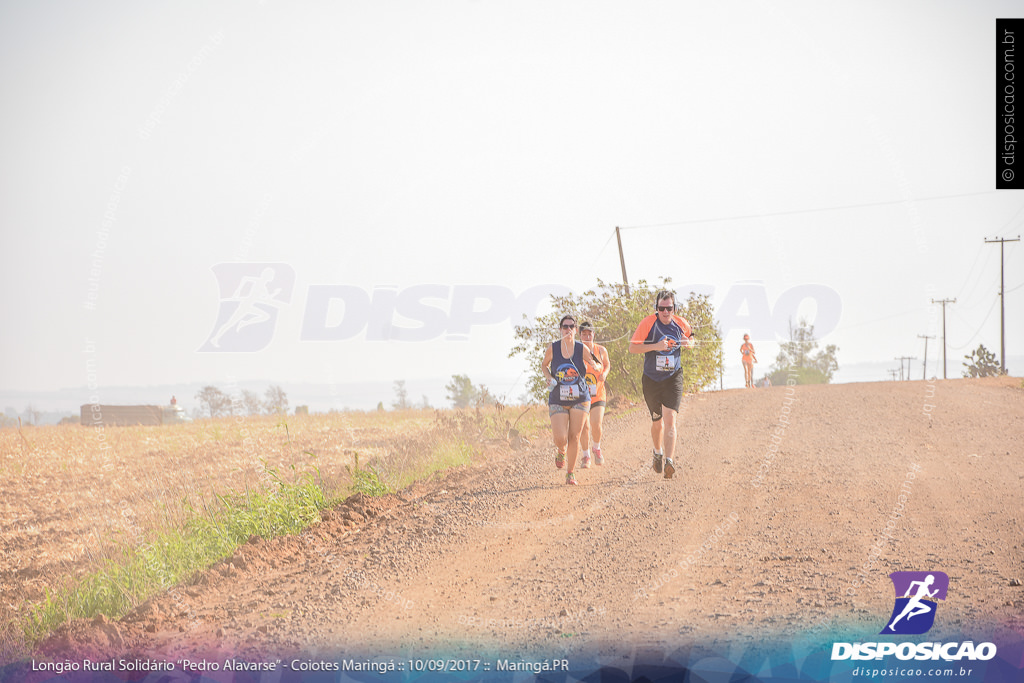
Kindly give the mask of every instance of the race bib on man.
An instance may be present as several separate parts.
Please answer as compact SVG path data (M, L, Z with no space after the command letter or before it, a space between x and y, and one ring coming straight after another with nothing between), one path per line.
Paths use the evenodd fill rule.
M673 372L675 369L675 357L670 355L668 356L659 356L656 357L656 370L660 372Z

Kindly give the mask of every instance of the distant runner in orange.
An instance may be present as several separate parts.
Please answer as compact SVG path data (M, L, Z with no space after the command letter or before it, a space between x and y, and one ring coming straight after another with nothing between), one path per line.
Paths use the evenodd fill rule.
M757 362L754 346L750 343L748 333L743 336L744 342L740 349L745 378L745 384L746 388L754 388L753 375L753 363Z
M591 463L590 443L593 438L593 464L598 466L603 465L604 461L600 443L603 431L603 419L606 403L605 381L610 369L608 353L605 347L595 343L593 324L585 320L579 327L580 339L601 365L599 369L589 362L586 363L586 379L590 388L591 402L589 417L584 423L580 441L582 452L581 468L589 468Z

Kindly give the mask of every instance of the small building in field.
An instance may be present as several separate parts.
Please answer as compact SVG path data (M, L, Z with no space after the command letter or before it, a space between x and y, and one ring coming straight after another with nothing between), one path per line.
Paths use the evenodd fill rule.
M92 404L85 404L81 406L80 423L85 426L144 425L155 425L174 424L192 421L185 414L182 407L175 405L162 406L154 405L137 405L127 406Z

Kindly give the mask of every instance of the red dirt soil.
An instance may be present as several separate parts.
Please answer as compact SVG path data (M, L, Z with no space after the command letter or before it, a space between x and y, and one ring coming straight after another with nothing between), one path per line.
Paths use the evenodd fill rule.
M228 560L143 605L117 622L100 617L64 626L37 649L36 658L144 656L157 659L314 657L345 652L395 656L569 655L587 652L612 659L695 644L742 649L775 639L821 638L838 629L872 640L892 611L892 570L945 571L950 577L949 595L929 638L1024 634L1024 505L1024 390L1019 379L999 379L870 383L725 391L688 397L681 412L676 477L669 481L651 471L650 418L639 408L608 415L603 442L606 465L578 471L579 487L564 486L564 472L555 469L548 434L519 450L504 448L488 452L487 459L384 499L353 497L300 536L251 541Z

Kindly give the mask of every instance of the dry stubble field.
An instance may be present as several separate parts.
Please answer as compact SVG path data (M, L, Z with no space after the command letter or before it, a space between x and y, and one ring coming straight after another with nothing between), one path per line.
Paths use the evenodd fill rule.
M398 476L415 467L439 440L455 438L485 438L486 429L503 423L497 414L468 413L461 422L435 411L407 411L399 414L347 412L305 416L255 416L201 420L179 425L101 427L73 425L29 427L0 430L0 600L0 629L11 629L6 638L17 639L13 625L31 605L43 599L46 591L71 584L109 559L118 559L126 548L136 548L150 540L155 529L179 528L189 517L188 505L199 515L216 504L216 494L240 493L275 486L275 477L292 484L304 473L312 473L330 498L348 495L352 466L373 467L397 481Z

